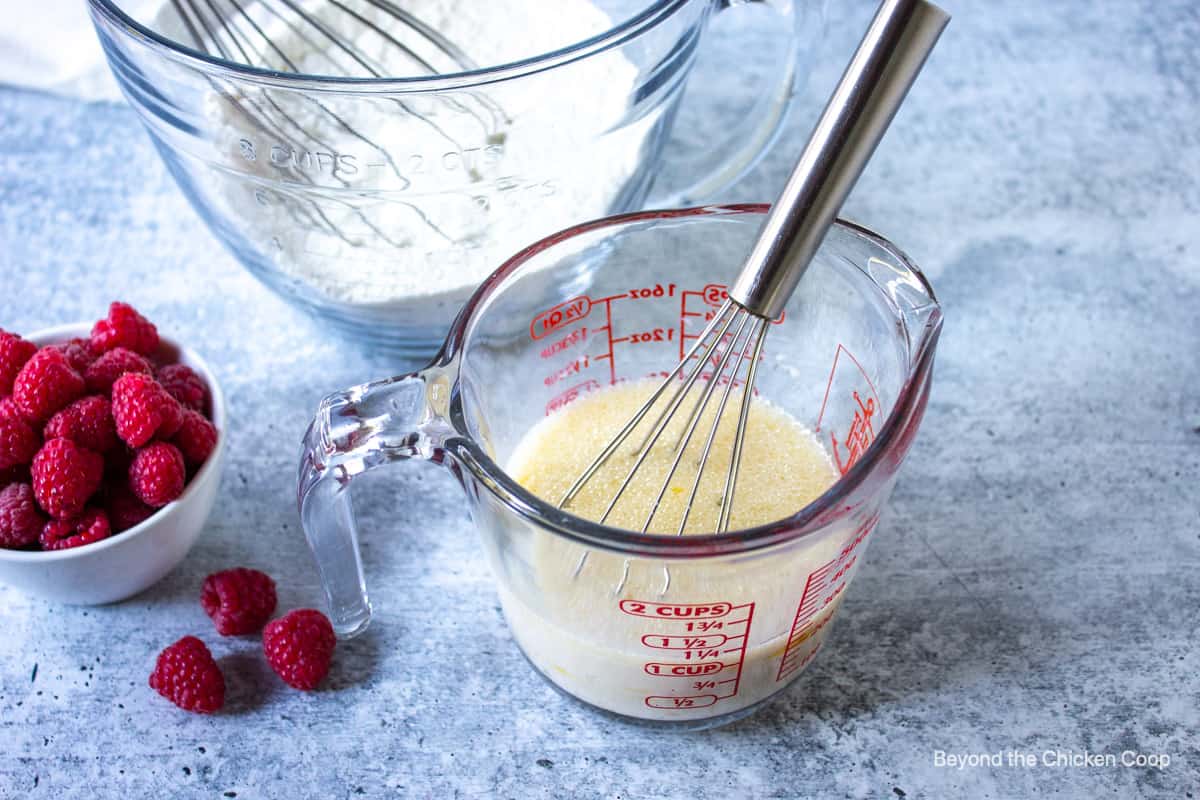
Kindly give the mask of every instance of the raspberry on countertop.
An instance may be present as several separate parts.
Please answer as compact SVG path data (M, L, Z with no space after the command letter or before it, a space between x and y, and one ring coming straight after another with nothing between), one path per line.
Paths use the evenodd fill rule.
M185 636L162 651L157 659L155 667L149 678L149 685L161 695L185 710L197 713L212 713L223 707L225 696L225 683L224 676L208 648L201 640L193 636Z
M322 612L311 609L298 609L290 612L281 618L267 624L263 632L263 649L268 662L272 668L288 685L301 690L313 690L328 673L336 643L336 638L331 624Z
M258 632L270 618L276 608L277 600L275 583L269 576L260 571L247 568L234 568L209 575L204 581L201 594L201 604L205 612L213 621L219 633L224 636L249 634Z

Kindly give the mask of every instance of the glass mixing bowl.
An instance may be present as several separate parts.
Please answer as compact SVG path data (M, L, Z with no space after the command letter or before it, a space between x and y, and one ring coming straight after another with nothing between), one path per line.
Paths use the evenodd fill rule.
M483 278L526 243L589 218L710 196L746 171L771 143L820 28L824 0L656 0L560 0L549 15L546 4L527 0L481 3L451 0L353 0L302 4L280 0L179 0L139 14L135 0L88 0L91 14L113 73L184 193L214 233L252 273L280 295L355 336L416 356L431 354L459 307ZM773 65L760 82L747 72L748 112L729 130L715 131L705 151L681 155L690 186L664 187L660 197L648 198L687 80L713 16L731 6L749 6L779 17L757 62Z

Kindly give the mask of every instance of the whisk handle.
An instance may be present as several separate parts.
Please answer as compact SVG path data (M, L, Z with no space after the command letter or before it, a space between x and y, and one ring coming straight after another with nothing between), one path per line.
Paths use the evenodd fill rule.
M730 292L731 298L754 314L774 320L780 317L795 288L933 48L950 15L925 0L884 0L821 116L781 194L765 220L756 243Z

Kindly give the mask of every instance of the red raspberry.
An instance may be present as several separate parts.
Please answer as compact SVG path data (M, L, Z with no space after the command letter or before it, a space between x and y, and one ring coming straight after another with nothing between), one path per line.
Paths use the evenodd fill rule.
M77 516L98 488L103 477L104 461L102 456L78 445L69 439L57 438L47 441L34 458L31 469L33 490L37 499L43 510L56 519L67 519Z
M14 380L12 396L18 408L27 419L41 423L85 393L85 383L82 377L72 368L65 355L57 348L47 347L38 351L25 363Z
M161 385L184 406L203 414L207 408L208 400L208 390L204 381L196 372L186 365L182 364L170 364L159 369L156 376Z
M321 612L311 609L298 609L290 612L283 617L267 624L263 632L263 646L266 659L274 671L289 685L296 689L313 690L328 673L336 641L330 621Z
M114 534L122 532L139 524L154 514L154 510L140 501L133 493L127 484L127 480L123 480L119 483L110 485L107 491L107 496L105 508Z
M161 507L176 499L182 494L185 483L185 467L182 455L174 445L163 442L157 442L138 451L129 469L129 481L133 492L139 500L149 506L156 508Z
M213 713L224 705L225 691L225 681L220 668L203 642L194 636L185 636L159 654L155 667L149 678L149 685L161 695L184 710L199 713Z
M41 439L36 430L22 419L9 417L0 417L0 470L16 466L28 465L41 447Z
M12 392L14 379L22 367L38 350L37 345L27 341L16 334L0 330L0 397L7 396Z
M95 359L95 355L91 349L89 339L75 338L56 347L64 353L70 365L82 376Z
M219 634L225 636L249 634L259 631L270 618L276 607L277 599L275 583L270 577L261 571L245 568L236 568L209 575L202 585L201 604L206 614L213 620Z
M0 488L10 483L19 482L29 482L30 478L28 465L16 465L5 468L0 468ZM0 421L9 420L28 424L27 420L17 407L11 397L0 399Z
M0 399L0 419L14 419L23 421L27 421L24 415L16 404L14 399L11 396Z
M105 513L100 509L88 507L78 517L62 520L53 519L46 523L40 535L41 549L48 551L67 549L93 543L108 538L111 534L110 523Z
M185 411L183 423L172 441L178 446L187 464L194 468L202 465L215 448L218 436L215 426L199 413L190 409Z
M167 439L177 432L183 420L182 409L178 402L150 376L139 373L128 373L117 379L112 388L112 408L117 433L124 442L134 448L142 447L156 437Z
M128 304L114 301L110 306L107 318L96 323L91 332L91 345L94 352L98 354L105 353L117 347L123 347L145 356L153 355L159 347L159 337L156 327Z
M67 438L95 452L105 453L113 449L118 443L109 401L102 396L94 395L76 401L53 416L46 425L43 431L45 438Z
M121 375L132 372L152 374L151 364L144 358L133 351L123 348L115 348L97 358L87 369L85 375L88 391L106 395L111 394L113 384Z
M22 548L37 542L46 520L37 506L32 488L28 483L13 483L0 490L0 548Z

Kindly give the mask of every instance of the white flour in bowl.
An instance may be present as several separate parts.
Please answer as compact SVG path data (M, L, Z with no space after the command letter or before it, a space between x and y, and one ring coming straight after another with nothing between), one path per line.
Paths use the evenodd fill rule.
M651 136L664 108L636 119L627 119L639 71L620 51L612 50L550 70L454 93L385 95L367 87L362 94L242 90L235 95L213 92L207 113L217 121L220 162L210 171L227 217L254 249L269 256L279 271L322 299L408 326L442 329L478 282L521 248L552 232L629 206L622 194L649 153ZM613 27L613 21L589 0L555 0L552 13L514 14L510 4L457 0L409 0L403 7L448 38L479 66L507 63L588 39ZM402 50L361 26L349 45L380 74L398 76L425 74ZM270 34L298 72L332 73L331 59L346 59L343 48L319 47L285 29ZM426 48L422 55L446 70L446 56Z

